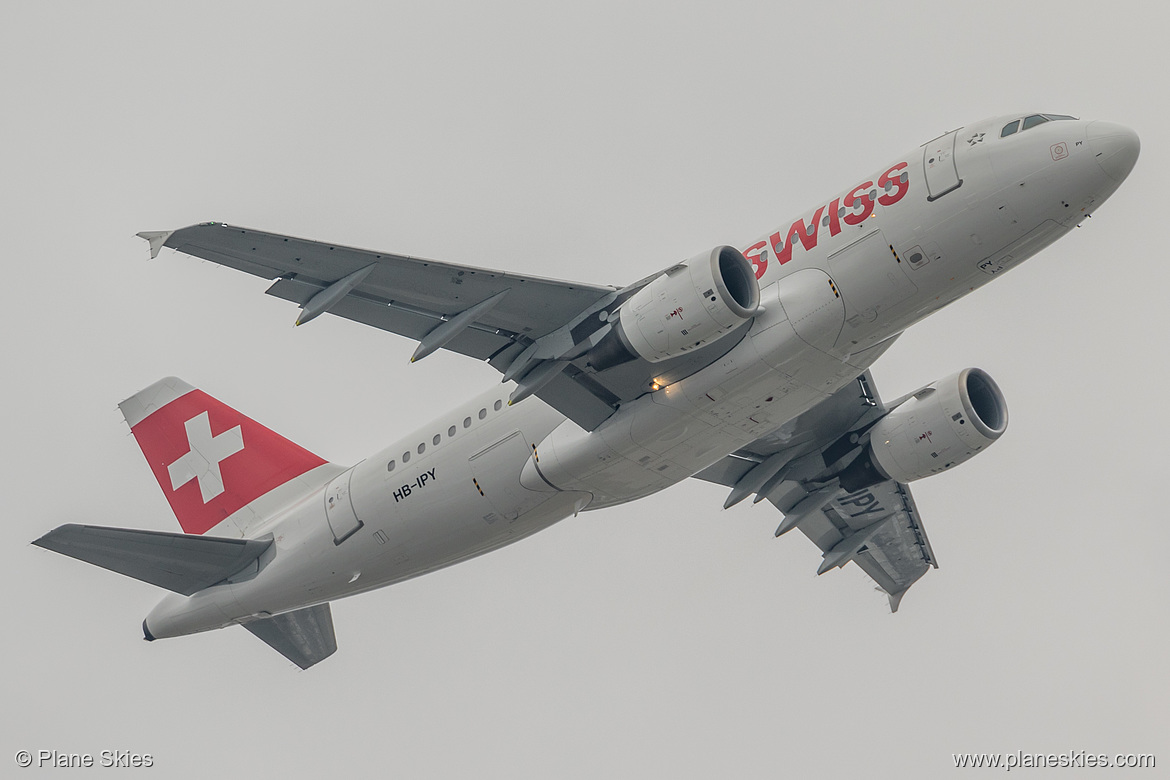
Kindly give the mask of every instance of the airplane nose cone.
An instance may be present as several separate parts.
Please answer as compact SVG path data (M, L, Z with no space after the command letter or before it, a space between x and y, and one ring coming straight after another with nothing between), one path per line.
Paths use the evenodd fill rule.
M1087 128L1087 139L1098 164L1109 177L1118 182L1123 181L1133 169L1140 151L1140 141L1136 133L1131 129L1122 125L1101 121L1092 121Z

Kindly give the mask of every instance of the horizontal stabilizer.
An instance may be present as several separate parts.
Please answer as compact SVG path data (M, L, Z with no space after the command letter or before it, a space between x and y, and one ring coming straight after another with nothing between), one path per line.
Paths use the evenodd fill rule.
M262 541L194 536L185 534L69 524L58 527L32 543L36 545L184 595L188 596L239 573L256 560L273 544L271 539Z
M329 603L325 603L268 618L264 618L244 624L245 628L302 669L306 669L332 655L337 648Z

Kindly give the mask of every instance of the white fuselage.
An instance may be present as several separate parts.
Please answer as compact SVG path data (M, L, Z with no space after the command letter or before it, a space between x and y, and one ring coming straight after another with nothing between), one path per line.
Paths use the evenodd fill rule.
M169 594L146 619L153 637L187 634L313 605L405 580L509 544L577 512L635 500L684 480L761 436L771 433L855 379L909 326L1009 269L1069 231L1121 184L1101 161L1101 141L1119 126L1076 120L1053 121L1001 139L1000 128L1011 117L1000 117L962 129L923 145L742 249L757 268L763 309L737 344L714 363L685 378L663 377L662 387L625 404L594 431L587 433L536 397L508 407L509 383L484 394L345 471L326 464L297 483L320 485L312 491L290 485L264 498L272 510L257 521L230 517L210 534L274 538L275 554L252 579L219 585L187 597Z

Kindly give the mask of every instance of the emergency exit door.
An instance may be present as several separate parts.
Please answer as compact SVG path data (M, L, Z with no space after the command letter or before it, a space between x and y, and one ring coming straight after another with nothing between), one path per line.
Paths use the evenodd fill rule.
M928 193L927 201L934 201L961 186L962 181L957 170L955 159L955 144L959 130L955 130L929 142L924 145L923 164Z

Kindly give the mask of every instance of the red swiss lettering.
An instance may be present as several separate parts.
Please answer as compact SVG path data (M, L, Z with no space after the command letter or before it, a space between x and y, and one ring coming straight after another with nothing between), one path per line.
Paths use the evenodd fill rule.
M807 224L803 218L792 223L785 237L778 231L770 235L768 241L759 241L744 251L744 255L753 265L757 279L762 278L768 268L769 260L765 247L770 243L777 264L782 265L792 260L792 251L795 241L799 240L805 251L810 251L817 246L822 217L831 237L836 236L842 232L841 222L851 225L860 225L874 213L875 199L869 191L875 186L873 181L865 181L854 188L843 198L836 198L827 206L820 206ZM908 163L900 162L890 168L879 177L877 186L887 191L875 200L883 206L892 206L901 200L909 190L907 172ZM855 210L860 205L860 211Z
M903 198L909 189L908 178L904 182L903 175L894 175L899 171L907 167L907 162L902 162L892 167L879 178L878 185L884 189L892 183L896 189L892 192L888 192L877 199L882 206L889 206L893 205Z
M807 226L803 218L796 221L792 224L784 241L781 246L779 232L774 233L769 237L778 263L782 265L790 261L794 240L799 240L806 252L812 250L817 245L820 222L826 207L821 205L814 215L811 221Z
M843 217L845 224L856 225L861 223L870 216L874 208L874 204L867 194L859 194L873 186L873 181L866 181L853 189L843 200L843 204L848 213ZM859 200L863 208L860 213L853 213L852 209Z
M829 205L829 226L830 236L835 236L839 234L841 230L839 208L840 210L840 199L834 199Z

